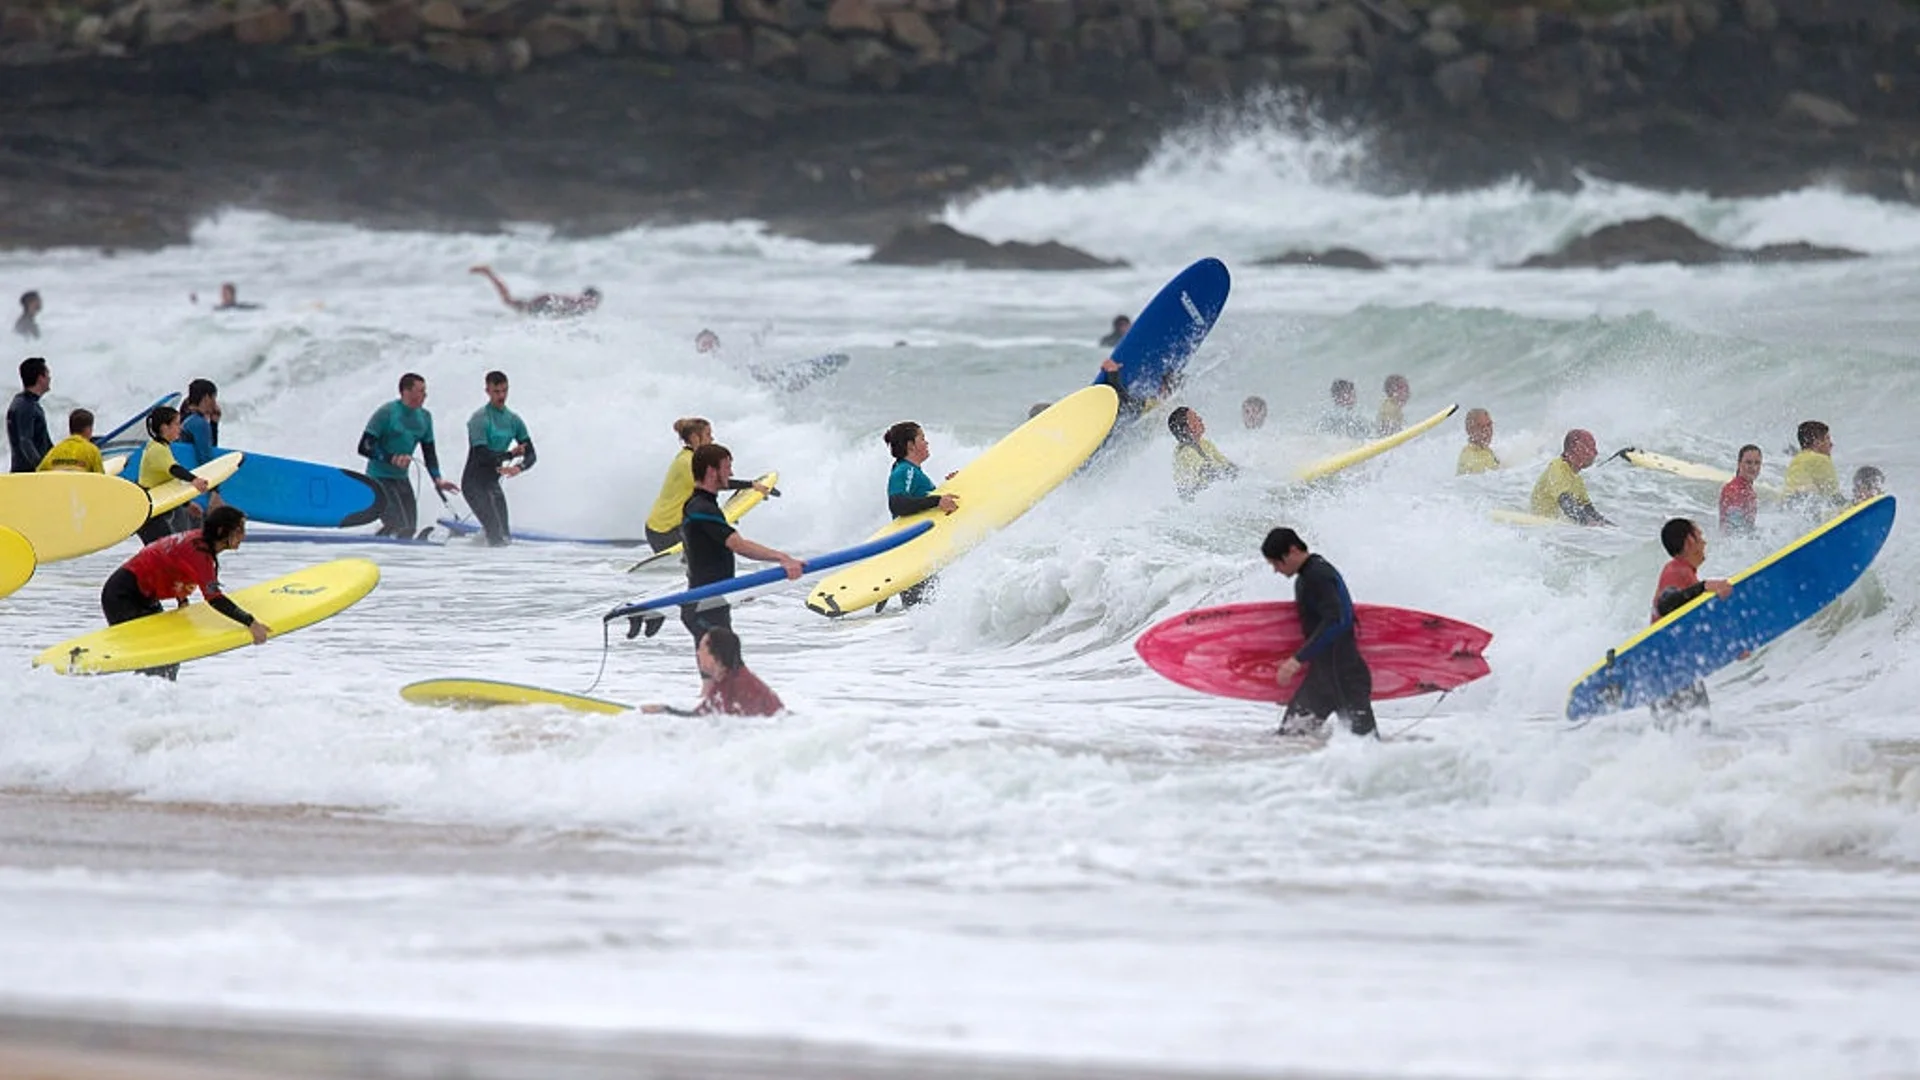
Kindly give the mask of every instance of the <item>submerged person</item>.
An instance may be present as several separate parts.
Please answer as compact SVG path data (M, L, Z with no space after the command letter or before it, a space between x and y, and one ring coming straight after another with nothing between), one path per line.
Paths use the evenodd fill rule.
M442 478L430 412L423 407L428 393L424 376L409 371L398 382L398 398L379 407L368 420L357 446L358 453L369 460L367 475L379 488L383 527L376 535L413 538L417 532L418 508L409 473L415 450L419 451L435 490L459 492L458 486Z
M1579 473L1592 465L1597 457L1597 443L1592 433L1583 429L1571 429L1564 437L1562 454L1549 464L1536 483L1531 496L1531 513L1543 517L1559 517L1585 526L1610 526L1614 524L1594 507Z
M730 628L714 626L702 635L696 648L696 659L702 680L702 695L698 704L689 711L655 703L642 706L642 713L684 716L726 715L763 717L776 715L785 709L777 694L744 665L739 638Z
M537 456L524 421L506 406L509 389L508 377L496 369L487 373L484 380L488 402L474 412L467 423L469 450L460 484L466 501L482 525L489 546L504 546L511 541L508 505L500 481L519 475L534 466Z
M1211 441L1205 438L1206 426L1201 416L1189 407L1182 406L1173 410L1168 416L1168 428L1177 442L1173 453L1173 473L1176 489L1182 501L1190 501L1211 484L1237 477L1239 470Z
M40 337L40 331L37 324L37 316L42 310L42 301L38 291L27 291L20 296L21 313L14 324L14 333L31 341Z
M1355 386L1351 381L1343 378L1334 380L1330 387L1330 404L1316 421L1315 427L1318 432L1360 438L1372 438L1374 429L1357 410L1357 398Z
M157 406L149 413L145 424L149 439L142 452L137 479L138 485L149 492L174 480L184 480L201 493L208 492L210 485L176 462L171 445L180 438L181 424L179 413L170 406ZM166 513L153 515L136 533L144 544L150 545L170 535L190 530L197 507L190 501Z
M1344 579L1326 559L1311 552L1292 528L1275 528L1266 536L1260 551L1273 570L1293 579L1296 611L1304 644L1278 666L1275 681L1284 688L1304 667L1306 674L1283 715L1279 735L1310 735L1318 733L1328 718L1338 713L1356 736L1376 735L1376 723L1371 706L1372 677L1357 645L1357 617Z
M1800 449L1787 465L1782 495L1789 506L1804 513L1823 513L1848 503L1841 490L1836 468L1832 460L1833 442L1829 427L1825 423L1811 420L1799 424L1795 435Z
M1862 466L1854 472L1852 479L1853 503L1858 504L1868 501L1885 493L1885 481L1883 472L1875 466Z
M40 462L36 471L43 472L59 471L104 473L104 465L101 453L92 436L95 423L94 413L85 409L74 409L68 414L69 436L53 446Z
M1410 385L1404 375L1394 374L1386 378L1383 385L1384 399L1377 414L1376 433L1380 438L1399 433L1405 427L1404 406L1410 399Z
M1111 348L1117 346L1125 337L1132 327L1132 321L1130 317L1125 315L1117 315L1113 319L1109 333L1103 336L1098 343L1101 348Z
M658 495L644 526L645 535L651 550L657 553L682 542L682 523L685 505L696 488L696 476L692 469L692 458L699 447L714 443L710 421L699 417L687 417L674 421L673 430L682 441L682 448L669 463ZM779 496L779 491L757 481L734 480L730 477L726 485L729 490L756 490L771 496Z
M1258 430L1264 426L1268 417L1268 405L1264 398L1256 395L1251 395L1243 400L1241 413L1244 426L1249 430Z
M1738 450L1735 476L1724 485L1720 493L1718 503L1720 529L1723 533L1732 534L1752 533L1756 525L1758 501L1754 482L1762 470L1763 456L1760 446L1748 444Z
M233 283L229 282L220 285L220 301L212 309L218 311L243 310L258 310L260 305L252 303L244 303L237 300L237 288Z
M1467 412L1464 424L1468 444L1460 451L1456 466L1456 475L1470 475L1499 470L1502 464L1490 446L1495 427L1487 409L1475 407Z
M162 603L170 599L183 608L195 588L215 611L248 628L255 646L265 643L273 630L225 597L218 579L218 557L222 552L238 549L245 536L245 515L235 507L227 506L208 511L203 526L159 539L143 548L107 578L100 595L101 609L109 627L163 612ZM177 674L177 663L143 672L173 679Z
M1656 623L1708 591L1723 600L1731 594L1732 586L1726 579L1700 580L1698 570L1705 560L1706 541L1702 531L1689 519L1675 518L1665 522L1660 535L1662 546L1671 557L1660 573L1653 600L1651 623ZM1657 723L1665 727L1708 709L1709 701L1704 681L1696 680L1693 684L1653 703L1650 708Z
M709 329L702 329L695 337L696 351L702 354L717 352L721 347L721 341L718 335Z
M10 471L14 473L35 472L53 444L40 399L50 391L50 367L43 357L31 357L19 363L19 375L23 388L12 400L6 413L6 432L10 453Z
M508 288L489 265L479 265L470 268L470 273L484 276L495 288L503 304L523 315L556 318L581 316L597 309L601 301L601 292L590 285L577 295L550 293L540 293L529 299L515 299Z

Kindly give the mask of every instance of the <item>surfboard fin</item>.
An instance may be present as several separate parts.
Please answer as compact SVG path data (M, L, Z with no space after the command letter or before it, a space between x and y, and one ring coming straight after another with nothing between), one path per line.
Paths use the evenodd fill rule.
M663 625L665 620L663 615L649 613L641 615L630 617L626 638L630 640L643 634L648 638L655 636Z

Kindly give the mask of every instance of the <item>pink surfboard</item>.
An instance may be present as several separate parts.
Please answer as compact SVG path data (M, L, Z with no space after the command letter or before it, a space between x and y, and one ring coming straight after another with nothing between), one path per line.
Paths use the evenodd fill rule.
M1136 651L1153 670L1179 684L1208 694L1285 704L1298 689L1302 675L1283 688L1274 681L1279 664L1304 644L1294 606L1290 601L1225 605L1195 610L1167 619L1148 630L1135 643ZM1463 622L1423 612L1375 605L1355 605L1359 649L1373 676L1373 700L1388 700L1453 689L1491 673L1482 652L1493 638L1490 632Z

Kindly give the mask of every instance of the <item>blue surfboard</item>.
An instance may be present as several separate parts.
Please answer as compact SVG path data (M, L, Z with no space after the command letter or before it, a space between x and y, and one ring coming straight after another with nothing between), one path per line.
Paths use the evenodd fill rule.
M667 613L688 604L704 607L723 606L788 584L783 568L775 566L757 572L615 608L603 617L603 622L612 622L620 618L629 618L650 637L657 632ZM859 561L890 550L922 535L933 527L932 521L923 521L909 528L844 549L803 560L803 576Z
M381 516L381 501L378 488L366 475L344 468L248 452L239 470L217 489L225 502L244 511L253 521L282 525L321 528L349 528L373 522ZM183 441L171 444L178 463L191 469L199 464L192 443ZM122 475L136 476L145 444L134 448ZM215 457L230 452L225 448L215 448Z
M1571 689L1565 714L1572 721L1649 705L1686 687L1772 641L1823 609L1853 585L1879 553L1893 525L1896 505L1893 495L1884 495L1850 509L1733 577L1731 595L1723 600L1708 593L1673 612L1614 649Z
M548 543L557 543L625 548L644 546L648 542L643 538L585 538L528 530L511 530L510 535L515 542ZM483 528L478 522L442 517L436 522L455 536L474 536L483 533Z
M1094 383L1109 382L1122 392L1122 398L1137 401L1163 396L1163 384L1179 374L1210 332L1225 307L1232 282L1227 268L1219 259L1207 258L1195 262L1166 284L1142 310L1127 333L1109 355L1120 365L1116 373L1096 372Z
M259 543L305 543L329 545L379 545L421 547L446 547L446 541L339 531L307 531L256 529L248 528L244 542L249 545Z
M93 442L98 446L105 446L111 444L120 436L137 425L142 425L153 409L165 405L172 405L182 398L182 394L176 392L165 395L154 402L146 408L105 434L93 437ZM145 428L135 434L140 440L145 441Z

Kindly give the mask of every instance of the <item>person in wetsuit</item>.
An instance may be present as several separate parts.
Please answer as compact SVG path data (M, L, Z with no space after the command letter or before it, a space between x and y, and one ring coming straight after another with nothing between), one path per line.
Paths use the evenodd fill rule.
M1378 411L1375 434L1380 438L1396 434L1405 428L1404 407L1410 397L1410 384L1403 375L1394 374L1386 377L1383 386L1384 399Z
M1882 470L1873 466L1861 466L1852 476L1853 503L1857 504L1868 501L1885 493L1885 478Z
M1112 322L1110 332L1103 336L1098 343L1100 347L1110 349L1118 345L1125 337L1132 327L1132 319L1126 315L1116 315Z
M181 424L179 413L171 406L159 406L151 410L145 422L150 440L142 451L137 481L140 487L149 491L176 479L188 482L199 492L209 491L209 484L175 461L171 445L180 438ZM150 545L168 536L191 530L193 523L193 512L188 510L191 501L167 513L152 516L136 533L144 544Z
M205 465L217 456L220 413L216 384L206 378L194 378L189 384L181 410L182 421L180 439L190 446L189 460L180 461L189 469ZM225 504L217 488L208 497L209 508Z
M1671 557L1660 573L1653 598L1651 623L1655 623L1707 592L1724 599L1730 595L1733 586L1725 579L1700 580L1697 571L1705 559L1706 541L1699 527L1689 519L1675 518L1666 522L1661 531L1662 546ZM1698 681L1652 704L1650 708L1656 722L1664 727L1688 719L1689 714L1702 713L1709 707L1709 701L1704 681Z
M1755 529L1758 501L1754 483L1761 471L1763 460L1761 448L1753 443L1739 448L1736 475L1723 486L1718 501L1720 531L1727 534L1750 533Z
M162 612L162 601L171 600L183 608L196 587L213 609L248 628L255 646L265 642L273 630L224 596L218 580L218 555L238 548L245 536L245 515L235 507L227 506L209 510L201 527L165 537L144 547L108 577L102 588L99 604L110 627ZM173 680L178 670L178 664L143 671Z
M1366 439L1374 438L1375 427L1367 422L1357 409L1357 391L1352 381L1343 378L1334 380L1330 387L1330 404L1315 422L1315 429L1321 433Z
M1219 480L1229 480L1238 476L1238 468L1209 440L1204 438L1206 427L1201 415L1189 407L1182 406L1173 410L1168 416L1168 427L1176 442L1173 454L1173 473L1176 489L1182 501L1191 501L1204 489Z
M50 367L43 357L30 357L19 364L19 374L23 388L12 400L6 413L6 432L10 453L10 473L34 472L53 444L40 400L50 389Z
M1550 463L1536 483L1531 495L1531 513L1543 517L1559 517L1585 526L1610 526L1614 524L1594 507L1579 473L1593 464L1597 457L1597 443L1592 433L1583 429L1572 429L1563 438L1563 454Z
M218 311L251 310L258 310L260 305L248 302L240 302L237 298L237 287L231 282L220 285L220 302L214 306L213 310Z
M601 301L601 292L592 286L587 287L578 295L542 293L528 299L516 299L490 266L481 265L470 268L470 273L484 276L492 283L504 304L520 314L540 317L559 318L580 316L596 310Z
M682 448L670 462L662 482L661 489L645 523L645 535L651 550L657 553L682 542L682 517L687 500L695 492L695 478L691 468L691 459L697 448L714 442L710 421L699 417L686 417L675 421L673 429L682 442ZM730 480L726 486L731 490L758 490L770 496L778 496L780 492L756 481Z
M368 420L358 445L358 453L369 460L367 474L379 488L383 526L377 535L413 538L417 531L418 509L409 473L415 449L419 450L436 490L458 492L460 487L442 478L435 443L430 412L423 406L428 393L423 375L408 372L398 382L399 397L382 405Z
M702 696L698 704L689 711L659 704L643 705L642 713L684 716L728 715L743 716L774 716L785 709L777 694L743 664L739 637L727 627L713 627L704 633L696 649L696 657L702 680Z
M537 456L525 424L518 415L506 407L510 381L504 373L494 369L485 375L485 390L489 401L468 418L467 427L469 450L460 485L466 501L482 524L489 546L504 546L511 541L508 507L500 481L519 475L534 466Z
M43 472L59 471L104 473L104 465L101 453L92 436L95 420L93 413L85 409L74 409L68 415L70 435L57 444L43 457L36 471Z
M882 435L894 459L887 484L889 514L893 519L937 509L950 516L959 508L958 496L953 494L934 494L935 484L920 467L930 456L930 444L920 424L904 420L893 425ZM902 606L911 607L923 601L935 584L936 578L929 578L901 591Z
M34 340L40 338L40 331L37 324L37 316L42 309L42 301L38 291L29 291L22 294L20 298L21 313L14 324L14 332L25 339Z
M1317 733L1330 715L1341 714L1354 735L1376 735L1376 721L1371 707L1372 675L1357 646L1357 619L1347 587L1339 572L1323 557L1311 553L1293 528L1274 528L1263 541L1261 552L1274 571L1294 579L1295 607L1305 644L1279 665L1275 680L1284 688L1305 667L1306 674L1282 718L1279 735L1309 735Z
M1502 465L1490 445L1495 430L1490 414L1486 409L1476 407L1468 411L1464 423L1468 443L1461 450L1456 463L1456 475L1469 475L1499 470Z
M1847 505L1832 458L1833 442L1828 424L1817 421L1806 421L1797 426L1796 436L1799 450L1787 465L1783 488L1784 499L1789 507L1805 514L1820 516Z

